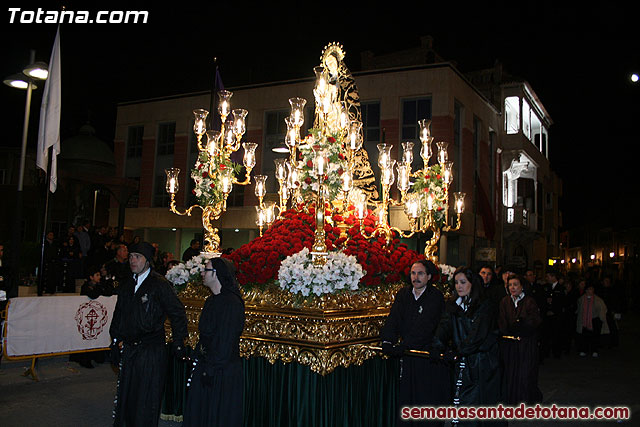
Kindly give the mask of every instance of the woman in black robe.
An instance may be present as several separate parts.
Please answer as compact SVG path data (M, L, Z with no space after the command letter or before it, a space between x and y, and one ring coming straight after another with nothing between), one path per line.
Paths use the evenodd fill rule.
M213 258L207 262L202 281L213 293L205 302L199 321L199 342L195 351L196 362L191 378L184 415L184 426L241 426L243 422L243 392L244 386L242 362L239 355L239 339L244 327L244 303L241 296L233 265L229 260L222 258Z
M503 375L503 395L505 403L515 405L521 403L532 404L542 402L542 394L538 387L538 370L539 354L537 341L537 333L542 321L538 307L534 299L524 294L522 282L518 276L512 275L508 279L509 296L505 296L500 304L499 325L501 333L509 338L503 338L500 344L501 354L504 368Z
M506 336L499 345L504 369L503 374L503 394L505 403L515 405L523 402L529 404L542 402L542 394L538 386L538 340L537 335L542 319L538 306L533 298L524 294L522 290L522 280L517 276L513 275L509 277L509 295L503 298L500 304L500 315L498 322L501 334Z
M492 333L495 323L491 299L482 296L482 278L467 267L459 267L454 274L455 288L453 296L446 304L444 313L436 334L436 344L440 347L449 347L457 356L459 361L456 366L455 378L462 380L455 391L456 401L461 406L492 406L498 403L500 395L499 353L496 336ZM491 422L468 421L459 425L496 425L501 423Z

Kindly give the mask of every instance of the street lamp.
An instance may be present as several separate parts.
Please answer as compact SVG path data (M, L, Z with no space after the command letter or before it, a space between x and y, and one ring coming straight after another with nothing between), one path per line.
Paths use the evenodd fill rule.
M23 69L22 73L14 74L4 79L2 82L11 87L27 90L27 98L25 108L25 113L23 127L21 158L18 186L18 191L22 191L23 183L27 136L30 113L31 95L33 89L38 89L34 82L36 80L45 80L48 76L48 67L46 63L42 62L35 62L35 51L31 49L29 65Z
M46 64L41 62L35 62L35 50L31 50L29 65L24 69L22 73L12 75L2 81L9 86L20 89L26 89L27 93L24 118L19 172L12 241L12 266L17 276L19 269L21 235L20 234L20 220L22 216L24 175L26 154L27 138L29 122L32 90L37 88L34 83L34 80L45 80L48 76L48 68ZM17 296L17 283L15 279L10 288L9 297L13 297Z

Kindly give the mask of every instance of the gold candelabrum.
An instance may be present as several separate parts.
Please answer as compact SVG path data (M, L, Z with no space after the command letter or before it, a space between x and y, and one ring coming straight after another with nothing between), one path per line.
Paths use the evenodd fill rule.
M197 109L193 111L195 117L193 129L197 137L197 145L199 152L192 175L196 185L194 192L200 203L191 206L183 211L179 210L176 205L175 197L179 189L179 168L173 168L165 169L166 177L166 190L171 196L169 208L173 214L191 216L193 209L198 207L202 212L202 222L205 232L204 241L204 252L220 253L220 239L217 228L212 224L227 210L226 200L234 185L247 185L251 184L250 174L256 163L255 151L258 144L249 142L241 143L242 138L246 130L246 122L247 110L241 109L231 109L230 102L233 93L225 90L218 92L219 102L218 107L221 123L221 130L206 130L206 121L209 111L202 109ZM244 151L243 164L245 168L245 176L243 181L239 181L236 177L236 166L231 160L232 153L237 152L242 145ZM234 117L230 122L226 122L230 116ZM206 134L206 143L203 143L203 138Z
M311 252L315 264L322 264L326 261L327 249L325 242L325 205L339 213L346 211L348 205L353 205L364 237L383 236L389 244L394 232L406 239L419 232L432 234L425 247L425 257L437 263L437 245L442 232L459 230L461 223L461 215L464 210L464 193L454 193L455 226L449 218L450 195L449 188L453 178L453 162L448 161L446 142L437 142L437 162L430 166L433 138L430 133L430 121L425 119L419 121L423 169L412 172L414 142L403 142L401 157L398 161L392 159L392 144L378 144L382 194L380 201L372 201L364 193L354 186L353 174L356 167L356 154L363 146L362 123L358 120L349 120L348 107L339 95L339 81L333 77L330 61L315 68L316 80L314 91L315 103L315 115L314 126L322 137L338 136L344 154L346 169L341 176L342 186L338 200L327 201L326 175L327 171L327 153L321 148L315 147L313 151L313 169L311 175L315 181L315 237ZM291 115L285 119L287 127L285 143L289 150L289 159L275 159L276 175L279 185L279 203L266 206L261 202L265 194L264 182L260 183L256 176L256 193L261 203L257 208L260 232L276 218L275 208L281 213L286 210L289 199L292 207L306 209L300 190L300 178L302 174L302 164L297 157L301 142L300 131L303 125L305 100L300 98L290 98ZM409 230L403 230L389 225L389 210L390 206L403 206L409 222ZM378 219L370 234L362 226L371 206L376 213ZM397 171L397 188L400 194L400 200L394 200L391 196L391 188L396 180L394 171Z
M363 237L383 236L389 244L395 231L401 237L408 238L418 232L426 233L431 231L431 238L426 242L424 254L427 259L437 263L437 245L443 232L460 230L461 224L461 216L464 211L465 192L454 192L454 211L456 216L455 225L450 225L449 213L450 197L449 188L453 179L453 162L448 161L447 142L437 142L437 163L430 166L433 138L430 130L431 120L423 119L418 122L422 146L420 152L423 162L423 168L412 173L413 153L414 142L403 142L400 161L393 160L390 155L393 145L384 143L377 146L379 151L378 162L381 172L382 199L376 204L378 220L370 235L363 230L363 222L367 211L366 200L358 200L356 207L356 215L360 222ZM403 206L405 214L409 221L410 229L406 231L390 226L388 220L390 206ZM400 201L390 198L390 190L395 180L394 169L397 173L397 188L400 193Z

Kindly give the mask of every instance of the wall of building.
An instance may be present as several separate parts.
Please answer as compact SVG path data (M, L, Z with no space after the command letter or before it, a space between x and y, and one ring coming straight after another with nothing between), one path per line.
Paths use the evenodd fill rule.
M362 103L376 101L380 103L380 129L384 128L385 141L394 145L395 154L399 154L401 139L402 103L405 99L427 97L431 99L432 131L435 141L449 141L449 157L461 171L461 191L466 193L466 209L461 230L450 234L448 249L460 262L472 260L472 247L486 245L498 248L499 258L504 257L501 252L503 211L502 206L501 157L508 139L503 130L503 118L499 111L458 72L449 64L432 65L354 74ZM188 150L192 132L192 109L209 107L210 98L208 93L130 103L118 107L115 149L118 175L125 176L126 142L129 126L144 125L144 131L140 186L140 200L137 208L126 209L126 228L200 228L198 213L190 218L173 215L165 207L152 207L155 154L158 124L174 120L176 124L173 166L181 169L180 182L181 190L176 199L179 206L185 204L190 168ZM257 163L252 175L263 173L262 161L264 145L266 113L275 110L288 110L290 97L305 97L308 107L313 101L313 78L262 85L233 88L232 107L248 109L247 130L243 141L258 142ZM244 208L223 214L219 222L225 234L237 228L242 231L239 236L249 237L248 230L255 230L255 205L259 204L251 185L244 190ZM474 176L476 169L481 183L488 196L496 226L496 232L492 241L487 241L482 216L473 212L475 196ZM462 105L461 130L461 154L454 145L455 104ZM474 124L477 120L479 127L477 161L474 155ZM539 162L549 171L548 163L543 155ZM493 157L493 174L488 165ZM112 208L111 223L117 217ZM311 124L313 117L306 117L306 122ZM398 215L392 215L392 223L397 220ZM545 179L551 179L550 174L544 173ZM233 246L239 245L240 241L236 239ZM494 146L490 146L492 132ZM529 251L535 252L530 244Z

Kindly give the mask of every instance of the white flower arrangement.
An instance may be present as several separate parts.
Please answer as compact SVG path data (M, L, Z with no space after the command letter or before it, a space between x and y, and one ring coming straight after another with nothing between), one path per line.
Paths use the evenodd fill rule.
M438 267L441 273L441 278L447 280L445 281L450 281L454 278L453 276L456 270L456 267L444 264L438 264Z
M204 271L206 264L209 259L213 258L212 254L202 253L183 263L177 264L168 271L165 276L173 285L178 287L186 285L188 282L199 283L202 281L201 273Z
M313 173L313 161L315 157L314 147L324 150L326 156L328 161L326 173L325 183L329 199L333 200L341 194L343 175L348 169L348 164L343 153L343 143L340 135L327 136L322 134L320 129L309 129L309 133L299 147L299 151L302 156L301 167L302 172L301 177L300 186L303 196L308 197L312 197L311 192L316 193L319 187L318 182Z
M312 294L319 296L323 294L335 293L346 290L357 291L359 282L366 273L354 256L344 254L340 252L329 252L325 265L319 266L314 265L310 257L308 248L303 248L301 251L288 257L282 261L278 274L278 280L281 288L295 294L299 293L306 297Z

